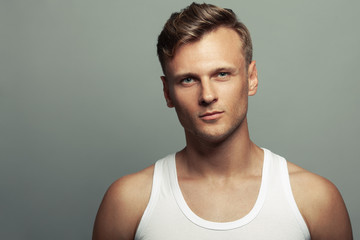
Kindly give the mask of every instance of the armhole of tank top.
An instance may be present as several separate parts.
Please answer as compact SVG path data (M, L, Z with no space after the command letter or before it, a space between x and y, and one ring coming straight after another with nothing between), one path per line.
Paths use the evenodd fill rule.
M161 176L163 164L163 158L162 160L158 160L155 164L154 168L152 186L150 197L146 208L142 216L136 231L134 240L135 239L141 239L142 233L148 224L150 220L150 217L152 213L158 199L160 186L161 182Z
M280 169L283 186L285 191L286 197L292 210L293 210L295 217L298 223L300 228L303 233L306 240L310 240L311 239L309 230L305 221L301 214L294 197L293 194L291 186L289 173L288 169L287 162L284 158L280 158Z

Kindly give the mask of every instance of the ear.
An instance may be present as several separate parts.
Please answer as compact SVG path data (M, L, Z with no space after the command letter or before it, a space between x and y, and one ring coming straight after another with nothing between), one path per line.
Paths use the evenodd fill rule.
M248 95L251 96L255 95L257 91L258 85L258 77L257 72L256 63L257 62L253 61L249 64L248 69Z
M166 102L168 107L170 108L174 107L174 106L170 97L168 84L167 80L165 76L161 76L161 78L163 85L163 91Z

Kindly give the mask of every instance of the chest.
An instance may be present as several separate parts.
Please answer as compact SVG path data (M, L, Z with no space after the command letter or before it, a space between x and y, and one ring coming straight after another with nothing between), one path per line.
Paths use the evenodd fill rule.
M179 179L179 187L185 201L191 210L197 215L205 220L217 222L227 222L236 220L241 218L248 214L254 206L258 197L261 184L261 177L248 177L225 183L217 183L209 181L185 179Z
M286 162L282 159L283 167L268 158L269 152L265 151L264 169L261 180L255 178L237 182L229 185L210 184L205 182L188 181L192 179L184 179L176 175L173 158L156 165L151 196L147 207L138 226L135 239L147 240L160 239L178 240L183 239L233 239L250 240L270 239L285 240L289 239L296 240L310 240L309 232L292 196L288 178L278 170L286 167Z

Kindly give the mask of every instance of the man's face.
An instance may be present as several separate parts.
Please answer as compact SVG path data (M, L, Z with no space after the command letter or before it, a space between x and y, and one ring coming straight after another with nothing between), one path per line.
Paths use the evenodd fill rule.
M239 35L233 30L228 28L221 27L203 36L199 41L181 46L176 51L174 58L166 64L166 77L162 77L164 88L164 93L169 107L175 107L179 119L186 132L187 137L191 137L200 138L206 141L214 142L218 142L223 140L239 129L246 117L248 101L248 95L252 95L256 93L257 85L257 76L255 62L251 62L247 72L244 58L242 52L242 46Z

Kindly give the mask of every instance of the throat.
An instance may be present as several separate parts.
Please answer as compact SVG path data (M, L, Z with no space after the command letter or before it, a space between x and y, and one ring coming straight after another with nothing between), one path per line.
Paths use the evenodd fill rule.
M263 150L251 142L250 144L243 148L239 145L236 151L218 151L202 153L203 152L193 151L187 147L176 154L176 163L179 176L184 176L185 178L200 177L205 178L219 183L223 180L224 184L234 178L245 178L255 176L261 176L264 156Z

